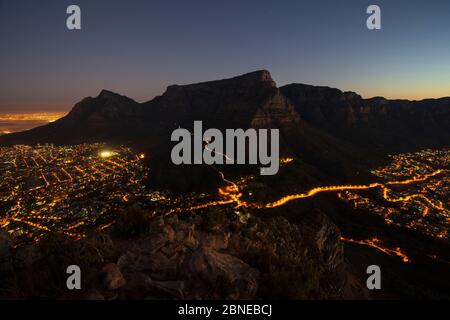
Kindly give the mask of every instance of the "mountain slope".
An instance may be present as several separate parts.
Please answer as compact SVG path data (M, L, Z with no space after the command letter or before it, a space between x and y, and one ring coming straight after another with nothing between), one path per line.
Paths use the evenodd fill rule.
M95 98L89 97L76 104L68 115L52 123L26 131L3 136L0 137L0 144L6 145L21 144L53 143L58 144L74 144L86 142L108 140L123 137L125 133L130 135L130 130L133 130L134 124L139 117L141 107L135 100L104 90Z
M301 84L292 84L280 88L280 91L292 101L296 110L306 122L318 129L349 143L360 149L383 154L427 147L440 147L448 145L450 138L450 98L430 99L419 101L397 100L388 100L381 97L365 99L353 92L343 92L338 89L326 87L318 87Z

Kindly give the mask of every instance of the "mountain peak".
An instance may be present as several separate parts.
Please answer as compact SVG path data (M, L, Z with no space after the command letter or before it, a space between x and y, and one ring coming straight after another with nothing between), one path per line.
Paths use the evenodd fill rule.
M97 97L100 98L112 98L121 97L121 95L116 93L109 90L103 89Z
M263 81L273 81L271 74L268 70L264 69L260 69L262 70L258 70L241 75L241 77L255 77Z
M167 87L166 92L162 95L166 96L174 96L183 95L184 90L192 91L193 90L203 90L207 87L209 91L214 88L219 91L230 90L230 87L234 87L238 86L248 88L263 87L267 88L268 87L276 88L277 86L275 82L272 78L270 72L264 69L262 69L230 78L226 78L219 80L215 80L196 83L180 85L176 84L170 85Z
M185 88L193 88L201 86L205 86L235 82L239 83L242 85L251 85L263 83L267 83L271 86L276 87L276 83L272 78L270 72L264 69L259 70L228 78L223 79L196 83L184 85L172 85L168 86L168 89L173 89L182 87Z
M276 86L276 84L271 75L269 71L265 69L261 69L263 70L259 70L248 73L232 78L233 79L241 79L247 81L262 82L266 82L270 84L272 86Z

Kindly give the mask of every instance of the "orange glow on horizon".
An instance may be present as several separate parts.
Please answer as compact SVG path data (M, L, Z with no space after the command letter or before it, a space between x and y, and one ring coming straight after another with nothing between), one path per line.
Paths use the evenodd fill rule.
M10 113L0 114L0 121L44 121L53 122L63 117L68 113L66 112L36 112L34 113Z

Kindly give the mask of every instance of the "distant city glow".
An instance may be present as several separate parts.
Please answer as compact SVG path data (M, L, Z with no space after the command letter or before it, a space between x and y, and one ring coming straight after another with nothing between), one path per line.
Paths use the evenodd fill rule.
M13 133L23 131L29 130L36 127L45 125L53 122L65 116L67 112L30 112L28 113L0 113L0 135Z
M66 115L66 112L38 112L36 113L16 113L0 114L0 121L44 121L53 122L61 118Z

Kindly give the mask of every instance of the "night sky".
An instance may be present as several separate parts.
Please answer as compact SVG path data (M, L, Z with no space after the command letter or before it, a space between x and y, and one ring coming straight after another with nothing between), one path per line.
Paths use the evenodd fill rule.
M379 96L416 99L431 97L450 96L450 1L274 1L240 1L189 0L171 1L53 0L0 0L0 112L68 110L85 96L95 96L104 88L126 95L138 101L146 101L162 93L169 84L184 84L230 77L259 69L269 69L278 85L295 82L331 86L358 92L365 97ZM80 5L82 12L82 31L69 31L66 27L66 7L71 4ZM382 11L382 30L372 32L366 28L366 7L371 4L378 4Z

